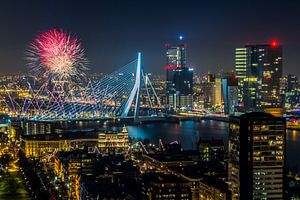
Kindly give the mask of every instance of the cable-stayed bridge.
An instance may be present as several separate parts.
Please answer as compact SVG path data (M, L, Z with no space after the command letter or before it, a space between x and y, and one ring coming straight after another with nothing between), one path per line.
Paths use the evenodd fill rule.
M28 84L27 96L20 98L13 97L9 92L2 97L7 107L14 116L21 116L33 119L44 120L49 120L93 118L109 118L113 117L124 118L132 116L136 119L141 115L140 107L147 111L145 115L150 115L154 108L163 108L148 75L143 71L142 54L138 53L137 58L133 61L127 64L115 71L105 76L96 82L89 81L86 85L82 86L71 84L64 82L45 83L37 89ZM141 105L140 101L141 97L147 99L147 105Z

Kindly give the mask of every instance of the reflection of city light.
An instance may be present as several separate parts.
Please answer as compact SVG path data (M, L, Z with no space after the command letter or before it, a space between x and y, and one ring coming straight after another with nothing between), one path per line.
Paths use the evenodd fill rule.
M295 141L297 140L297 131L296 130L292 130L292 140Z

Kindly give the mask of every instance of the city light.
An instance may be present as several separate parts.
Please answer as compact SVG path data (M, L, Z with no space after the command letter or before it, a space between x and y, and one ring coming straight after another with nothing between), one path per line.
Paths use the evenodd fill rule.
M141 1L135 3L128 0L118 2L110 1L78 1L74 4L66 1L52 2L19 1L17 6L9 1L1 1L0 96L0 199L54 200L105 199L151 199L213 200L280 199L289 200L300 199L300 86L297 50L300 1L291 3L285 1L279 4L265 1L230 3L223 1L213 4L208 1L159 1L152 3Z

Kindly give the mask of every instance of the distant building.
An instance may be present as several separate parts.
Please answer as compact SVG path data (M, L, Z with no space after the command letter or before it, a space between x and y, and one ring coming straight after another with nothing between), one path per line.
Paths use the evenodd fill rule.
M246 45L241 48L236 48L235 59L235 71L238 79L239 91L239 104L241 110L245 112L256 111L262 111L266 108L282 107L282 102L280 94L280 79L282 76L282 47L275 41L270 44L264 44Z
M232 115L235 113L236 109L238 106L238 82L236 76L233 74L229 74L231 75L223 76L222 79L222 90L224 105L224 113L228 115Z
M166 94L167 104L168 110L173 111L187 110L191 110L193 106L193 68L186 67L186 46L183 44L172 45L170 44L166 44L167 51L166 52L166 56L167 60L166 65Z
M300 89L298 79L299 78L295 75L287 75L285 78L286 81L284 87L284 102L285 108L289 108L287 109L294 108L299 108L300 106Z
M203 96L203 107L206 108L211 108L215 106L215 99L216 95L215 88L215 75L209 73L209 74L203 76L200 84L202 96Z
M229 144L228 179L233 195L233 199L284 199L284 181L285 159L285 119L276 117L266 113L253 112L253 113L244 114L238 117L230 117L229 132Z
M203 161L224 161L225 149L224 143L222 139L218 139L204 140L200 138L199 143L198 141L198 146L200 154L200 159Z
M59 134L69 132L74 132L90 130L96 130L100 126L102 122L99 120L23 120L25 121L21 121L20 126L24 131L26 135L39 134Z
M87 148L92 152L96 146L100 154L122 154L128 149L129 145L128 133L125 127L123 127L122 131L99 131L77 132L72 132L57 134L47 134L25 135L22 136L23 144L26 157L39 157L46 156L55 152L62 151L69 151L72 149L76 149Z
M222 80L220 76L217 76L215 79L215 95L214 104L216 107L220 107L221 106L223 101L222 94Z
M98 148L101 154L121 154L125 152L129 147L129 143L128 132L124 124L122 131L118 132L119 131L109 131L101 132L99 133L98 142Z
M73 148L83 148L85 147L93 149L98 143L98 134L94 133L86 133L81 132L77 133L73 133L55 134L48 134L26 135L22 135L23 146L26 157L45 157L55 153L59 151L69 151Z

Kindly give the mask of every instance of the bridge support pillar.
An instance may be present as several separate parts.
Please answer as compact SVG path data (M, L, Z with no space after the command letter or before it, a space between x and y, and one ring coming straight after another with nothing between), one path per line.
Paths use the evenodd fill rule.
M140 97L139 99L140 94L141 78L142 76L141 71L142 73L141 67L142 69L141 56L142 56L140 52L138 54L136 71L135 76L135 83L133 88L128 98L122 113L121 116L122 117L127 117L127 116L135 97L135 103L134 116L134 120L137 121L139 113L139 111Z

